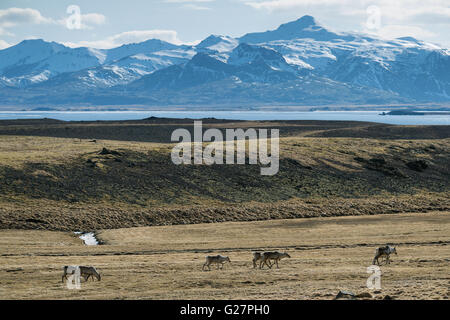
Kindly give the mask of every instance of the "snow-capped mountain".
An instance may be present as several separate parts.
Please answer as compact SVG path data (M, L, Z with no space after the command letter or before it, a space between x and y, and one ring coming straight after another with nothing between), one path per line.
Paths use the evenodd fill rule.
M199 51L202 51L202 49L207 49L213 51L220 52L218 53L232 51L234 48L238 46L239 42L238 40L231 37L225 36L223 36L211 35L198 44L196 47Z
M351 52L325 68L322 72L330 78L342 82L361 85L398 93L405 96L420 100L445 100L450 92L450 83L448 73L450 65L450 56L448 52L437 47L414 39L407 38L384 42L376 41L361 43Z
M70 48L54 42L49 43L42 40L26 40L13 47L0 51L0 81L4 86L25 87L36 85L44 82L48 85L59 85L65 82L73 84L78 87L82 86L91 87L95 86L104 87L128 83L161 68L188 61L195 53L190 46L179 46L156 39L152 39L141 43L126 45L108 50L102 50L90 48Z
M88 48L77 48L73 49L53 42L49 43L42 40L26 40L15 46L0 51L0 76L5 82L8 85L23 87L48 80L56 75L67 72L72 72L100 65L103 61L104 57L100 51Z
M281 25L278 29L264 32L250 33L245 35L238 40L242 43L247 43L258 44L278 40L308 39L313 39L317 41L327 41L339 39L342 40L349 41L353 40L353 36L347 34L331 32L322 26L311 16L306 15L295 21L284 24Z
M284 24L275 30L247 34L237 39L227 36L211 35L195 46L177 45L154 39L107 50L88 48L69 48L64 45L37 40L24 41L16 46L0 51L0 104L49 104L86 103L107 104L112 101L116 103L169 104L265 103L320 104L346 103L375 104L429 102L450 102L450 50L409 37L387 40L361 34L330 31L310 16L305 16L297 20Z
M106 63L96 67L85 69L75 72L61 74L53 78L34 87L55 89L56 88L64 90L70 88L80 90L86 89L106 88L121 85L126 85L142 77L161 69L187 62L194 56L196 52L192 50L184 48L176 48L172 50L166 50L150 53L139 53L119 59L110 63Z
M181 89L230 78L236 81L255 82L274 83L282 81L295 80L297 77L297 68L288 64L281 54L271 49L253 45L244 44L238 46L226 56L219 56L201 52L197 54L187 63L160 70L152 74L143 77L130 85L131 88L140 90L171 89Z
M126 57L132 56L140 54L148 54L161 51L174 50L181 47L167 42L156 39L151 39L140 43L136 43L124 45L119 47L108 50L104 50L106 57L105 62L106 64L122 59Z

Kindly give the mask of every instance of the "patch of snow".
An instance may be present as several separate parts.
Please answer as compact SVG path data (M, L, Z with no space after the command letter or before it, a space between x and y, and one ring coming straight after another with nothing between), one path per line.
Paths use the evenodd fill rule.
M99 245L99 243L95 236L95 235L93 232L89 233L75 232L75 234L80 235L82 235L78 237L85 242L83 243L88 246L95 246Z
M92 48L88 48L89 52L97 58L101 65L102 64L106 61L107 56L105 52L102 50Z
M50 78L50 71L46 70L42 72L41 73L31 77L28 79L33 83L37 83L41 82L46 81Z

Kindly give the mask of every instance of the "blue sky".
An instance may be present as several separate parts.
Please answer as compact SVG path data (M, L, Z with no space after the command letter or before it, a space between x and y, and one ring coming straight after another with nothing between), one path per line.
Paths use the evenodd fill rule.
M403 36L411 36L450 47L450 38L447 33L450 28L450 0L401 0L397 1L385 0L374 1L364 0L136 0L117 1L97 0L0 0L0 48L4 48L26 39L37 38L59 42L72 46L89 46L101 48L108 48L126 43L143 41L150 38L157 38L175 43L193 43L213 34L240 36L248 32L263 31L275 28L282 23L297 19L306 14L312 15L325 26L337 31L353 31L373 33L386 38L393 38ZM76 28L68 28L67 21L73 12L66 12L70 5L77 5L81 12L81 24Z

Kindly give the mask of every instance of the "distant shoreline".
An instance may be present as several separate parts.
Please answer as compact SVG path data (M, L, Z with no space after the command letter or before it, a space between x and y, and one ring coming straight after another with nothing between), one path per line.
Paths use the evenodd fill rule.
M203 119L214 118L223 120L242 121L279 121L292 120L323 121L350 121L380 123L395 125L450 125L450 113L440 111L434 112L426 111L427 116L415 114L407 116L386 116L388 111L383 111L385 115L380 114L380 111L367 110L363 111L328 111L322 110L313 112L309 111L254 110L210 111L186 111L182 110L174 111L133 111L130 110L126 111L0 111L0 120L33 120L45 118L72 122L83 121L133 121L145 119L153 117L158 118L189 119Z
M449 112L443 111L419 111L399 110L395 110L385 113L387 112L383 112L379 115L386 116L420 116L435 115L433 116L440 115L450 115L450 110Z

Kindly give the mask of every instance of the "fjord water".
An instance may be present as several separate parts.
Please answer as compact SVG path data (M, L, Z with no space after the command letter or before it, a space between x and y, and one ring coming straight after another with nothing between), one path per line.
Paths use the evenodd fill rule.
M324 120L376 122L380 123L404 125L450 125L450 115L435 114L437 115L402 115L398 116L390 115L382 116L380 111L332 111L298 112L258 111L104 111L100 112L92 111L69 112L43 111L6 111L0 113L0 120L25 119L35 119L48 118L66 121L90 121L135 120L143 119L151 117L170 118L188 118L193 119L212 118L234 120Z

